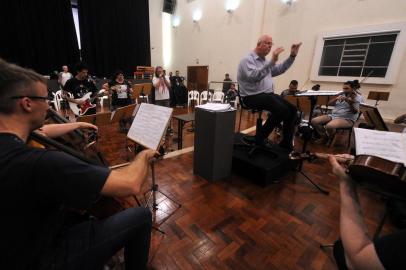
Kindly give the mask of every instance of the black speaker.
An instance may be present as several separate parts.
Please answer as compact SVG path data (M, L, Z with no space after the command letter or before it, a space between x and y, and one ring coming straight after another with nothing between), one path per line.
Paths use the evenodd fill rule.
M176 0L164 0L163 7L163 12L171 14L173 14L175 10L176 4Z

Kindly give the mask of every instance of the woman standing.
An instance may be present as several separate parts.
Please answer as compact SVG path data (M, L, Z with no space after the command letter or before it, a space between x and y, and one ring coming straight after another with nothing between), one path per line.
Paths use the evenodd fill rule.
M155 104L161 106L170 107L170 90L171 86L170 81L168 76L166 76L161 66L157 66L155 70L154 78L153 78L152 82L155 89Z

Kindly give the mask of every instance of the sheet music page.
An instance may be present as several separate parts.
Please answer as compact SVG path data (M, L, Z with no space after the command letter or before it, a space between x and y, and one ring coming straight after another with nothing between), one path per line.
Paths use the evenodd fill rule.
M127 137L136 142L150 149L157 150L160 144L162 137L163 136L172 113L173 109L171 108L144 103L141 103L131 126L127 135Z
M370 155L380 157L394 162L403 163L406 167L406 134L393 132L381 131L364 129L358 128L354 128L356 149L356 155Z
M319 91L313 90L306 90L304 91L300 91L300 93L297 93L296 96L334 96L339 94L343 92L342 91L332 90L317 90Z
M232 110L235 108L232 108L230 104L226 103L207 103L203 105L199 105L197 106L196 107L210 111L217 111L219 112Z

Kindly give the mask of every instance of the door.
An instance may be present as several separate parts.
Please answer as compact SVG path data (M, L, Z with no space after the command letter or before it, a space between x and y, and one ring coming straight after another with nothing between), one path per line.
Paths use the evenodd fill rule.
M197 90L200 92L208 89L208 73L209 69L208 66L188 66L187 71L187 86L188 90Z

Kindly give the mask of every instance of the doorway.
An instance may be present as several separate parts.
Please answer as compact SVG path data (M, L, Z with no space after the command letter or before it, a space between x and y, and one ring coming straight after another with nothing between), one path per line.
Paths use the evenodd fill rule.
M188 66L187 69L187 87L189 91L192 90L197 90L200 92L208 89L208 77L209 67L207 66Z

